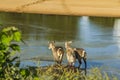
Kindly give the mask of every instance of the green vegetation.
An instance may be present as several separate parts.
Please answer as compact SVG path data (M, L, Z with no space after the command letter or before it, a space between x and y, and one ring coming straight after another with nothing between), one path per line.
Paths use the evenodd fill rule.
M0 80L111 80L119 80L115 77L111 77L106 73L102 73L99 68L94 68L87 71L87 75L85 75L83 70L79 70L75 68L67 67L63 65L53 65L45 67L28 67L24 69L23 68L19 68L20 64L20 62L19 57L14 56L18 50L19 53L20 49L20 45L19 47L18 43L21 42L21 33L17 28L13 27L7 27L9 28L5 28L1 31L0 32Z
M17 52L15 51L20 51L20 48L18 44L16 44L16 42L20 42L21 40L21 34L18 30L17 28L13 27L9 27L4 29L0 32L0 77L3 79L7 79L5 78L10 79L15 79L19 78L18 73L19 75L19 70L18 66L19 68L19 63L20 63L19 61L15 63L12 63L17 59L19 58L17 57L11 57Z

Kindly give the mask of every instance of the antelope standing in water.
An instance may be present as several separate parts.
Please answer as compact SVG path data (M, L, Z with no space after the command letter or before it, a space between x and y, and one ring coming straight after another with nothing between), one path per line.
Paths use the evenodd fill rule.
M66 54L68 62L69 67L70 66L74 66L76 59L73 48L71 48L69 44L71 43L69 42L65 42Z
M63 63L62 62L63 56L64 55L64 51L63 47L59 46L55 46L55 41L51 41L53 42L49 42L49 49L53 50L52 51L53 57L54 57L54 61L58 63L59 64Z
M73 48L69 45L73 42L71 41L67 41L69 42L65 42L65 45L67 57L69 64L69 65L75 63L75 61L77 58L79 63L79 67L78 67L79 69L82 63L81 59L82 60L83 59L85 66L85 71L87 67L86 58L86 51L82 48Z

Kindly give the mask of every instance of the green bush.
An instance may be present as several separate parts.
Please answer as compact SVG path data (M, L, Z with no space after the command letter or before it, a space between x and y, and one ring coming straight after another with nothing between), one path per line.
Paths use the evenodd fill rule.
M0 31L0 78L3 79L18 79L20 77L19 72L19 63L21 62L15 60L19 58L15 56L15 57L12 56L16 54L16 51L20 51L20 46L16 43L21 41L21 33L17 28L13 27L7 27Z

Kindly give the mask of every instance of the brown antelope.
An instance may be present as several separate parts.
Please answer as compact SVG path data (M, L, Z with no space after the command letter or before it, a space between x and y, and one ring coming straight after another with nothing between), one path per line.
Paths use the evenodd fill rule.
M87 67L86 58L86 51L82 48L73 48L69 45L73 42L71 41L67 41L69 42L65 42L65 46L67 55L68 62L71 62L73 63L74 62L75 64L75 59L78 59L79 65L80 66L78 67L79 69L82 63L81 59L82 60L83 59L85 66L85 71ZM72 56L71 55L72 55L73 58L68 58ZM68 54L72 54L70 55ZM71 59L72 59L72 60L71 61ZM72 61L73 61L73 62L72 62Z
M65 42L66 54L68 62L69 67L70 66L74 66L76 59L73 48L71 48L69 44L71 43L69 42Z
M63 63L62 62L63 57L64 53L64 51L63 47L59 46L55 46L55 42L54 41L50 41L52 42L49 42L49 49L51 49L53 54L54 60L56 62L59 64Z

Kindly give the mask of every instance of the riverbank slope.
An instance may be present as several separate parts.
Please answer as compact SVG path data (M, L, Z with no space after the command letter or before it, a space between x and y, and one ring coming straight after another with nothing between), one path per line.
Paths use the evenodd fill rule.
M68 15L86 16L98 16L115 17L120 17L120 0L102 0L104 1L98 0L4 0L0 2L0 11L3 12L15 12L26 13L30 13L47 14Z

